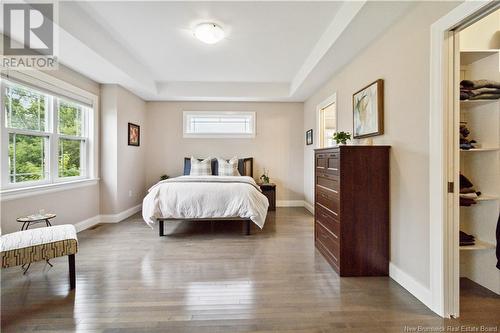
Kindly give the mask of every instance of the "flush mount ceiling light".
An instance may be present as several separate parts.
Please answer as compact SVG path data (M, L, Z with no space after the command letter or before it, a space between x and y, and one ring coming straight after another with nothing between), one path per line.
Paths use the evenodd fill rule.
M214 44L222 40L225 36L223 29L218 25L214 23L201 23L195 27L194 32L194 36L199 40L205 43L210 44Z

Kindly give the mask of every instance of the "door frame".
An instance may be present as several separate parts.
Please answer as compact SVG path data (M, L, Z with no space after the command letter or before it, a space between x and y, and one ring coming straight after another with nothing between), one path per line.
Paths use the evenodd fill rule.
M321 125L320 116L321 110L335 103L335 107L336 117L335 121L336 123L336 129L338 129L338 122L337 93L335 92L329 96L317 105L316 110L316 122L315 120L317 130L316 131L316 135L314 147L317 148L321 148L320 145L320 139L321 141L320 133L320 129Z
M457 73L454 61L457 58L455 48L458 44L454 37L453 30L469 22L480 13L496 6L493 0L483 1L472 1L468 0L454 9L431 25L430 56L430 92L429 175L429 204L430 274L431 310L443 317L457 317L459 313L459 275L458 210L456 204L458 188L458 148L453 148L456 144L458 100L453 97L458 97L455 82ZM448 193L448 182L453 184L453 193Z

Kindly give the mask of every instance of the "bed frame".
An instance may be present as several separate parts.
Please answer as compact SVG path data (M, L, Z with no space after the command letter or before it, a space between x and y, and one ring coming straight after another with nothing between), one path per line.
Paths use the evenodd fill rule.
M156 219L158 223L159 227L159 237L165 236L164 231L164 223L170 221L207 221L211 222L216 221L244 221L244 232L246 235L250 235L251 220L247 218L235 217L210 218L187 219L179 218L160 218L162 217ZM243 175L253 177L253 158L243 158Z

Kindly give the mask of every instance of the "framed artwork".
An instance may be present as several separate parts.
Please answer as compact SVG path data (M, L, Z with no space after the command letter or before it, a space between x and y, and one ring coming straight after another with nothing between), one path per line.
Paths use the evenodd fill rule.
M128 145L133 146L140 146L140 126L135 124L129 123L128 124Z
M378 80L370 84L359 91L353 94L353 138L363 138L380 135L384 133L383 123L384 117L383 109L384 105L383 79L378 79Z
M309 129L311 130L306 131L306 145L310 145L313 144L313 129Z

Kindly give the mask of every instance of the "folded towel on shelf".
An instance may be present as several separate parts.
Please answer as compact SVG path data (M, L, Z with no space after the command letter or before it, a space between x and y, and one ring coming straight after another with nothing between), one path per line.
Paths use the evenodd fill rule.
M473 183L466 177L464 175L460 174L460 179L459 181L460 185L460 189L467 188L471 188L473 187Z
M469 97L469 100L493 100L500 99L500 94L486 93L482 94L481 94L474 96Z
M474 193L476 193L475 189L471 187L469 188L461 188L460 191L461 194Z
M459 196L461 197L459 198L475 199L479 198L479 197L476 192L472 192L470 193L461 193Z
M491 80L482 79L480 80L461 80L460 85L465 89L471 90L483 88L493 88L500 89L500 82L498 82Z
M459 200L459 202L460 206L469 207L469 206L477 204L476 200L474 199L460 197Z
M459 234L459 240L460 246L467 246L474 245L475 243L475 237L472 235L470 235L462 231L460 231Z
M474 96L476 96L484 94L500 94L500 89L498 88L479 88L477 89L469 90L470 94Z

